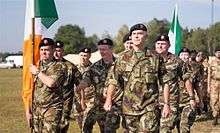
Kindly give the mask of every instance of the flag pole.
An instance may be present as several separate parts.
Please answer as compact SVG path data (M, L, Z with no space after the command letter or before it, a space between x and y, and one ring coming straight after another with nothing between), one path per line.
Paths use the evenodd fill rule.
M35 17L33 17L32 20L32 42L31 40L32 48L31 46L32 50L31 48L32 54L31 53L32 57L32 61L31 61L33 65L35 65L35 61L33 60L35 60L34 55L35 57L34 53L35 55L34 51L35 53L34 48L35 50L34 46L35 48ZM33 132L33 114L32 114L33 112L33 105L34 93L33 95L34 91L34 77L32 74L31 78L32 76L31 82L32 80L32 86L31 84L32 90L32 91L31 98L32 96L31 103L31 107L30 111L32 115L32 116L29 122L30 130L31 128L31 133Z

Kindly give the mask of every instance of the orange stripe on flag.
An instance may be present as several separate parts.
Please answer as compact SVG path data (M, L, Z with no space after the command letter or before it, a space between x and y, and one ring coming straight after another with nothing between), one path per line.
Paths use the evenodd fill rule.
M22 96L25 107L25 111L26 110L30 109L32 101L33 81L32 76L29 70L29 68L30 64L38 64L39 60L39 44L41 40L42 36L40 35L36 35L35 37L34 54L33 53L32 46L32 42L31 37L32 39L31 35L29 40L25 40L23 46L23 81ZM34 55L34 62L32 63L32 58Z

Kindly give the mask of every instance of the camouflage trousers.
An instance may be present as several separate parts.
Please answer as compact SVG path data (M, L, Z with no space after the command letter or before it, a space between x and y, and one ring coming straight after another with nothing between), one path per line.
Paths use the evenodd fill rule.
M210 96L210 102L212 110L212 113L213 117L216 117L220 115L220 81L214 81L216 82L211 82L210 85L211 89Z
M181 132L179 133L190 133L190 129L194 122L196 118L196 111L190 107L192 106L190 105L185 105L187 106L183 106L179 107L179 111L177 112L179 112L178 121L178 125L177 125L179 129L177 129Z
M141 115L123 115L123 121L122 119L123 125L124 129L125 127L125 132L128 133L159 133L159 117L160 113L159 109L154 109L156 110L149 111Z
M112 110L108 112L107 113L101 105L101 107L99 106L91 108L88 112L89 113L85 113L83 120L83 132L86 133L92 133L93 126L94 126L96 122L97 122L100 128L100 132L103 133L116 133L116 131L120 126L120 118L119 111L120 113L120 108L117 108L119 107L113 105L112 108Z
M82 128L83 120L84 116L86 116L90 110L94 105L94 98L89 98L91 99L87 99L85 100L86 108L83 112L83 110L81 108L80 102L76 100L75 99L74 104L71 114L72 112L71 116L77 123L79 127L79 128L82 132Z
M39 107L33 107L33 129L35 133L59 133L60 129L60 126L59 126L62 114L62 106L60 106L56 107L45 108Z
M161 115L160 122L160 133L172 133L172 131L175 127L176 123L177 125L178 113L178 107L176 107L172 105L170 105L171 111L170 115L167 117L162 117ZM162 112L163 107L162 105L161 110Z
M70 97L64 101L63 109L62 114L62 116L60 124L60 129L61 133L67 133L69 126L70 116L72 108L73 102L73 97Z

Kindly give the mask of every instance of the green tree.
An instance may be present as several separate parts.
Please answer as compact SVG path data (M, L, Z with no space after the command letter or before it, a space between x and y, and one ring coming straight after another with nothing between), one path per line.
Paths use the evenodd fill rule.
M83 47L87 46L91 47L93 51L95 50L94 47L98 40L96 35L94 35L90 37L87 38L85 35L85 33L84 29L79 27L78 25L73 25L69 24L64 26L59 27L58 31L55 35L55 40L59 40L63 42L64 42L65 45L64 50L65 54L69 54L78 53L79 50Z
M148 30L148 37L146 41L146 45L148 48L152 48L154 45L156 37L160 34L168 34L169 28L170 23L165 19L161 20L159 20L155 18L154 19L150 21L147 23L146 23Z
M119 29L117 34L115 38L114 39L115 44L114 51L116 53L118 53L124 50L123 39L126 34L129 33L129 29L127 25L123 24L125 25L121 25L123 26Z
M193 49L197 51L202 51L207 52L208 47L207 46L207 31L203 29L199 28L198 28L194 30L191 35L186 41L185 46L191 49L191 50Z

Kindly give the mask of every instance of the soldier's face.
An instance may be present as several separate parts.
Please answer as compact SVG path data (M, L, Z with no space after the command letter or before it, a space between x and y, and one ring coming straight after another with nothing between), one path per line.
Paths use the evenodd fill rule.
M133 47L132 48L133 42L130 40L129 40L125 42L124 45L125 49L127 50L131 50Z
M109 45L99 45L98 47L98 51L99 50L101 55L103 59L107 59L112 58L112 50Z
M53 57L54 51L53 47L49 46L44 46L40 47L40 58L42 61L47 60L51 60Z
M57 58L58 60L62 59L64 50L62 49L64 48L55 48L54 56L56 60Z
M80 52L79 55L80 59L80 63L84 64L88 63L91 56L91 54L89 53Z
M220 51L216 51L215 54L216 57L220 59Z
M168 52L169 46L170 48L170 44L168 42L164 41L157 41L155 45L155 49L157 53L161 54L167 52Z
M181 60L182 59L185 63L186 62L189 60L189 53L187 52L181 52L179 56Z
M131 37L133 43L133 47L134 46L144 45L144 41L145 41L147 36L147 32L142 30L136 30L132 32Z
M196 59L197 62L201 62L203 58L202 59L202 55L197 54Z

